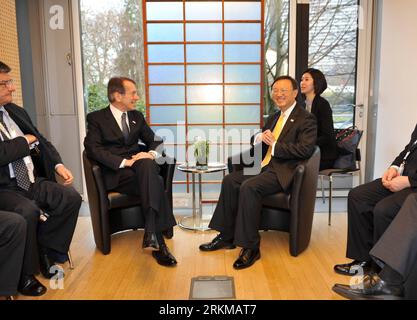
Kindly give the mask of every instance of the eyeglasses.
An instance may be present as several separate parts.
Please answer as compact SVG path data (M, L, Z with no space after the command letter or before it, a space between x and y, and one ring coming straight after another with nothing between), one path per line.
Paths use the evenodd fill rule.
M14 84L13 79L9 79L11 80L0 81L0 85L3 85L9 89L13 89L12 88Z
M275 93L283 94L287 94L291 91L290 90L286 89L273 89L272 92Z

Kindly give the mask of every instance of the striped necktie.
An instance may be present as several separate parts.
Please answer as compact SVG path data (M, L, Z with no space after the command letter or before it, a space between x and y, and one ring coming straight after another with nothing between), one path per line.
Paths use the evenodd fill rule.
M19 187L27 191L28 191L31 185L30 178L29 179L28 169L23 159L24 158L22 158L12 162L12 166L15 174L16 182L18 186ZM4 121L3 117L4 115L3 111L0 111L0 122L3 126L7 133L11 133L10 132ZM2 133L4 140L9 140L9 139L6 135Z

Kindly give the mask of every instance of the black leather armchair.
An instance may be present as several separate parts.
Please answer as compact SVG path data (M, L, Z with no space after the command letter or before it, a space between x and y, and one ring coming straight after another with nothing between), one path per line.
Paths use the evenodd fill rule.
M317 145L311 158L305 161L297 166L290 194L281 192L264 198L262 203L263 205L260 230L276 230L289 232L289 251L292 256L296 256L302 252L307 248L310 241L315 203L320 159L320 151ZM228 162L229 172L243 169L242 165L232 164L238 162L229 157Z
M115 192L107 192L105 186L101 170L98 164L86 156L86 152L84 150L83 155L84 170L86 181L88 198L95 242L97 247L105 255L110 253L111 249L111 235L117 232L131 229L136 230L144 227L145 223L139 197L122 194ZM162 165L160 174L164 179L165 190L172 208L172 182L175 169L175 158L168 164L166 163Z

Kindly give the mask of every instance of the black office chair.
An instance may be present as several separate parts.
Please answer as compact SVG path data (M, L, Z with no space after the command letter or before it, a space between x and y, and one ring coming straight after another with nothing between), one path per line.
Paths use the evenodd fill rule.
M346 175L344 174L354 175L355 173L359 173L359 184L362 184L361 173L360 174L361 162L361 153L358 147L363 133L363 131L355 129L358 132L354 147L355 152L350 155L353 158L354 166L347 168L332 168L319 171L319 176L321 180L321 187L323 203L325 203L324 182L324 176L329 180L329 198L328 221L328 225L331 226L332 201L333 185L333 175ZM340 157L344 157L349 156L345 154L341 154ZM335 164L339 163L336 159Z
M122 194L115 192L107 192L105 186L100 166L93 160L89 159L84 150L83 157L84 169L92 223L95 242L98 249L105 255L109 254L111 250L111 235L117 232L131 229L136 230L144 227L145 223L139 197ZM160 166L160 174L164 180L165 190L172 208L172 182L175 169L175 158ZM172 229L165 233L166 237L170 238L174 235Z
M316 146L314 153L308 160L304 161L296 167L294 178L291 190L289 193L280 192L276 194L265 197L262 202L263 206L260 226L259 230L274 230L285 231L289 233L289 251L292 256L297 256L307 248L310 242L315 204L320 158L320 149ZM238 155L228 158L228 166L230 172L240 170L244 170L242 164L235 158L243 155Z

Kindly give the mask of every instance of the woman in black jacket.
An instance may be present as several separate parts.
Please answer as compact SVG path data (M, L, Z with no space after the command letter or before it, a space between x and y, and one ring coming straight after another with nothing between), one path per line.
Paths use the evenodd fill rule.
M315 115L317 120L318 130L317 144L320 148L321 153L320 170L332 168L335 161L338 155L335 137L332 111L329 102L320 95L327 89L327 82L324 75L320 70L309 68L303 73L300 86L301 88L301 92L305 98L306 109Z

